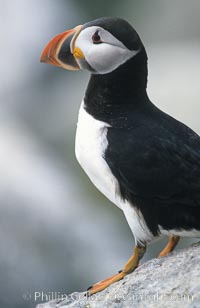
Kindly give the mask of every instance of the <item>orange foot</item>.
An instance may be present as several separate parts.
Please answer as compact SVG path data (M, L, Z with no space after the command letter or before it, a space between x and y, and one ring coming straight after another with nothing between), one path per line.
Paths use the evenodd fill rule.
M88 295L92 295L103 290L112 284L124 278L127 274L125 272L121 271L120 273L114 275L107 278L106 279L99 282L88 288Z
M87 296L90 296L94 294L103 290L112 284L122 279L128 274L134 271L138 266L140 260L143 256L145 252L146 248L145 246L135 246L133 254L126 264L125 265L123 270L116 274L106 279L99 282L88 288L87 292Z
M172 235L170 235L168 242L164 249L162 250L158 256L159 257L163 257L167 255L168 253L172 252L178 243L180 239L180 236Z

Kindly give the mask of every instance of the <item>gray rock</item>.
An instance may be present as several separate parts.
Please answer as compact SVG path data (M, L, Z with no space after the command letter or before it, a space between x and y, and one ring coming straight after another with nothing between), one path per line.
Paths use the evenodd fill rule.
M137 270L120 281L112 285L107 289L88 298L85 295L85 293L80 293L76 292L69 295L63 300L56 300L43 304L38 305L36 308L67 308L71 307L80 308L115 308L144 307L153 308L157 307L161 308L182 307L188 307L195 308L200 307L200 242L193 245L188 248L176 251L163 258L155 259L149 261L140 266Z

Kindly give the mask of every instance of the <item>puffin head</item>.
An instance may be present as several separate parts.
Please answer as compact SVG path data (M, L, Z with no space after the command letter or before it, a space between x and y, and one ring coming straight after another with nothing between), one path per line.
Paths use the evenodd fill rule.
M130 24L125 20L118 18L107 17L105 18L101 18L76 27L74 29L68 30L56 36L47 44L42 53L40 61L43 62L58 66L70 70L88 69L92 74L106 74L115 70L120 66L138 54L144 48L139 36Z

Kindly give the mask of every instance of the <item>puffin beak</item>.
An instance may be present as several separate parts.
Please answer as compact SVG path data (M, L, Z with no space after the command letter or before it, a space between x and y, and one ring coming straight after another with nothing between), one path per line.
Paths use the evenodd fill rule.
M79 70L80 68L78 64L76 59L81 57L84 58L83 54L79 48L75 48L75 41L82 29L82 25L80 25L72 29L71 29L55 36L46 46L43 51L41 55L40 62L44 62L50 64L70 70Z

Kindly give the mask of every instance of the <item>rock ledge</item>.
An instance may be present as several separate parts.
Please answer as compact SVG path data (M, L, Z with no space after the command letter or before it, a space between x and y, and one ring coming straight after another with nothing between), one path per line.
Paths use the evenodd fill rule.
M82 293L75 292L67 296L67 298L63 300L56 300L46 303L40 304L35 308L68 308L72 307L77 308L111 308L144 307L153 308L158 307L162 308L183 307L190 307L195 308L200 307L200 242L193 245L188 248L176 251L163 258L150 260L139 267L136 271L129 275L119 282L114 284L105 290L88 298Z

